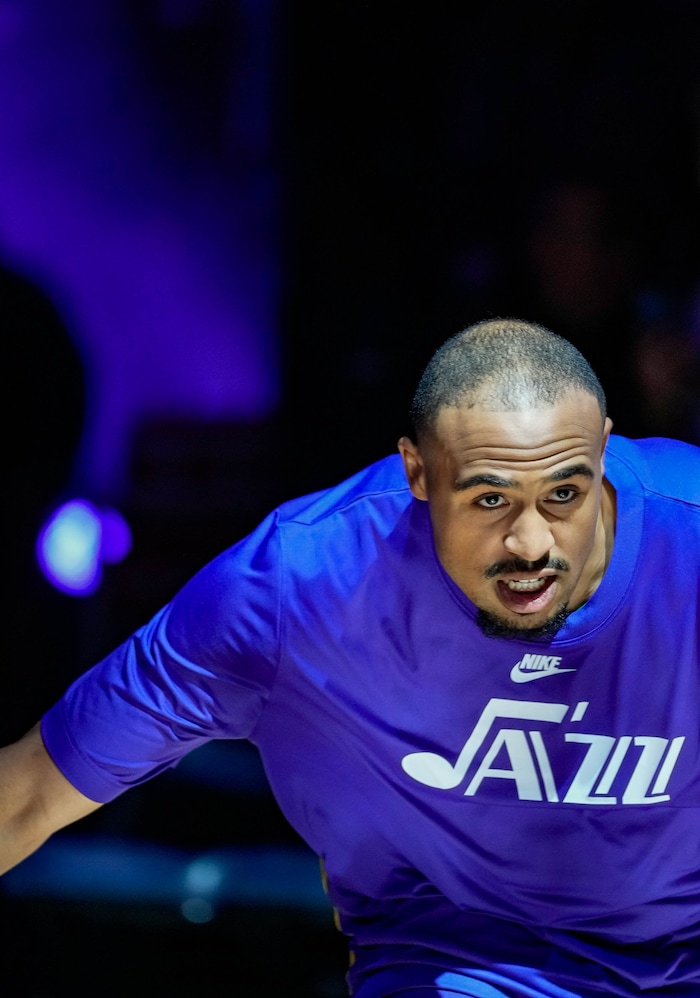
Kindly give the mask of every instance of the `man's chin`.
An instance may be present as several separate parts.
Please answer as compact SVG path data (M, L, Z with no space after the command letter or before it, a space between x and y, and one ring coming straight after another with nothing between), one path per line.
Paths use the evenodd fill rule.
M509 621L487 611L479 610L476 618L476 622L487 637L506 639L510 640L538 642L551 639L557 634L569 615L569 609L565 604L557 613L542 624L529 627L520 627Z

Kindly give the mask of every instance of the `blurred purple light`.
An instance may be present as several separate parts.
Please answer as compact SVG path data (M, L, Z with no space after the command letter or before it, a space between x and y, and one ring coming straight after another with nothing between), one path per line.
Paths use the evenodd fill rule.
M110 508L102 508L101 513L102 539L100 555L102 561L111 564L120 562L126 557L131 549L132 541L131 532L124 518L117 510Z
M230 72L238 83L251 80L232 89L228 111L236 128L233 146L215 155L184 139L138 56L138 18L120 3L93 4L85 0L66 6L43 0L7 0L0 13L0 255L50 294L76 339L89 379L88 418L76 469L81 489L115 500L126 486L132 435L143 419L159 416L211 420L267 417L279 404L277 189L276 171L269 147L270 123L259 107L271 60L269 11L255 2L244 7L257 57L232 59ZM202 2L177 0L162 7L172 18L195 17Z
M64 593L75 596L89 596L98 590L102 577L102 562L114 563L123 559L131 548L131 534L123 517L114 509L99 510L87 500L75 499L64 504L55 511L40 531L36 547L37 558L42 572L55 588Z
M82 500L75 500L65 504L54 512L40 533L37 545L37 555L41 569L49 581L60 591L73 595L89 595L98 589L101 573L99 555L101 539L101 522L96 510L92 505Z

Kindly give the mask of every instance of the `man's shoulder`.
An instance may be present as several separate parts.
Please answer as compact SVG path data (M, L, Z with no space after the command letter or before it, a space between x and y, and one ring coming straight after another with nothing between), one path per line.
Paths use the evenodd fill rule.
M311 524L352 508L389 507L395 502L402 507L411 498L400 457L397 453L377 461L336 485L289 501L280 506L277 512L279 524L292 522Z
M692 505L700 506L700 448L682 441L661 437L638 439L631 439L612 435L606 455L607 467L614 485L616 477L625 475L636 480L644 491Z

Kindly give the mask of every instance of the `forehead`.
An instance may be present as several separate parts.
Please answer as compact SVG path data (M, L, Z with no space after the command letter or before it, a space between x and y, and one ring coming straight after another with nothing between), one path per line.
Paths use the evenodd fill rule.
M495 411L477 404L445 407L440 411L429 442L426 464L435 471L442 468L452 475L461 474L467 468L508 470L511 474L550 473L560 464L589 463L593 470L601 455L603 436L603 420L596 400L586 392L571 391L552 405L537 405L512 411Z

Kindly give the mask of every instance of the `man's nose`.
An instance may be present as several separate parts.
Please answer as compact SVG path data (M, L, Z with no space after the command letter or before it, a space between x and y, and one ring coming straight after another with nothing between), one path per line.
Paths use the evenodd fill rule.
M530 562L535 562L546 556L554 545L554 539L548 521L537 509L525 510L512 522L504 540L504 545L508 552Z

